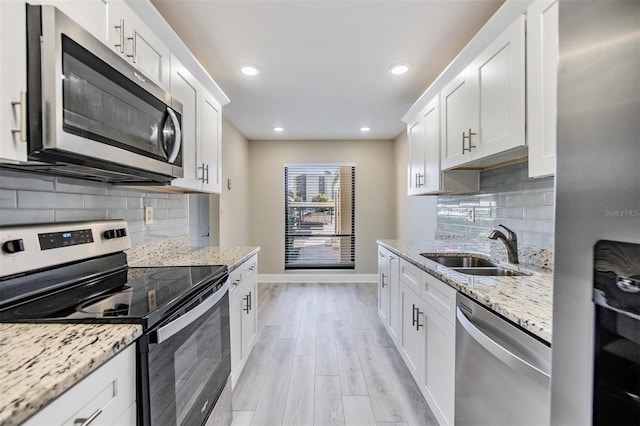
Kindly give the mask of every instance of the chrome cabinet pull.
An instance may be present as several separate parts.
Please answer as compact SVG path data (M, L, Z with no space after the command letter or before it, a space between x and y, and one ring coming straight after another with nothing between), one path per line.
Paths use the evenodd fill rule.
M416 324L416 307L414 303L412 306L412 326L415 326Z
M24 91L20 91L20 101L12 101L11 104L15 109L15 105L20 105L20 119L19 128L11 130L12 134L20 133L20 142L26 142L27 138L27 117L26 119L27 111L27 93Z
M251 311L253 308L252 293L250 290L248 297L249 295L249 307Z
M419 172L416 175L416 188L420 188L420 187L424 186L424 174L423 174Z
M467 151L471 152L472 148L476 148L476 146L472 144L471 136L474 136L478 134L474 132L473 133L471 128L469 128L469 135L467 136L463 130L462 135L462 154L463 154ZM465 146L465 140L469 140L469 146L467 149Z
M126 54L127 57L132 58L132 61L134 64L137 63L137 32L138 31L134 30L132 31L132 35L131 37L127 37L127 40L130 40L132 45L132 50L131 54Z
M86 418L78 418L74 419L74 425L87 426L93 422L102 412L102 409L98 409L88 417Z
M245 306L243 307L243 311L248 314L249 313L251 309L250 302L251 296L251 292L249 292L243 299L245 302Z
M202 170L202 177L197 179L199 180L203 183L209 183L209 165L204 163L201 164L203 165L199 166L198 165L198 170Z
M124 20L122 17L119 22L119 25L114 25L114 27L119 33L119 39L118 43L115 43L114 46L119 50L121 54L124 53L124 45L125 41L124 28Z
M419 308L416 308L416 330L419 331L420 327L423 327L424 325L425 324L420 324L419 320L419 316L424 314L424 312L420 311Z
M385 283L386 274L382 273L381 274L382 279L381 281L381 285L383 289L387 284L388 283Z

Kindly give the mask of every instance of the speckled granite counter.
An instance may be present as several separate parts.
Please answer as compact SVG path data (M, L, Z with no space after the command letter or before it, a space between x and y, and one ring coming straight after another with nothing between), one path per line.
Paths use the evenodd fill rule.
M425 258L420 254L434 255L446 253L476 254L489 258L486 245L460 241L443 241L439 240L419 241L380 240L379 244L392 251L456 289L546 341L551 343L552 323L552 299L553 277L551 271L527 265L518 266L501 264L509 269L524 270L532 274L528 276L508 277L497 277L475 276L463 274Z
M0 324L0 425L5 426L19 424L42 408L137 339L142 333L141 325L117 324Z
M227 265L230 271L234 269L259 251L259 247L214 247L210 246L200 247L189 246L189 236L182 236L136 246L126 250L128 266L139 267L170 266L220 265Z

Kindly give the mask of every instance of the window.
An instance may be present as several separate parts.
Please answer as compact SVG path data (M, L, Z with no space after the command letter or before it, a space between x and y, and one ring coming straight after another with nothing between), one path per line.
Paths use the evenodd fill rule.
M355 167L351 165L326 165L309 164L285 166L285 269L355 269Z

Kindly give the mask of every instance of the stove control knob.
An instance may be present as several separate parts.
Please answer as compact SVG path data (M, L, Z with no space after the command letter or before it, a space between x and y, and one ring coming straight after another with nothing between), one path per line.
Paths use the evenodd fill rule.
M108 240L108 239L119 238L123 237L127 235L126 230L125 228L122 228L118 229L113 229L107 230L103 233L103 237Z
M23 240L21 239L18 239L14 240L10 240L5 242L2 246L3 251L10 254L24 251L24 247Z

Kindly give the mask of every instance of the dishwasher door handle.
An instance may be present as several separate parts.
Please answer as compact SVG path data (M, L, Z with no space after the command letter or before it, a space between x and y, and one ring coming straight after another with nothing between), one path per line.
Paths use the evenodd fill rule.
M533 379L539 379L541 375L548 379L550 378L550 374L542 369L523 359L510 351L496 342L488 336L479 328L469 320L458 306L456 309L456 316L459 323L472 338L485 349L505 364L511 367L515 370Z

